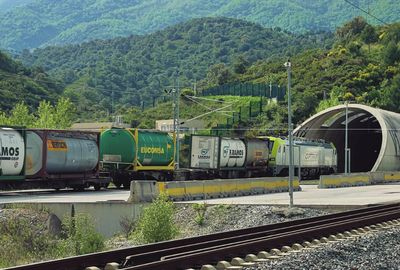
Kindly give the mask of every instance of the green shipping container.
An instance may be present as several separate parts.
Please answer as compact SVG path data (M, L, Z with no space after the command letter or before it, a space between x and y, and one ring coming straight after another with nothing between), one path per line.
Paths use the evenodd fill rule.
M154 131L134 129L122 129L114 128L103 131L100 138L100 159L105 167L112 164L118 168L123 170L127 169L136 171L145 170L172 170L174 167L175 146L173 137L167 133L158 131Z

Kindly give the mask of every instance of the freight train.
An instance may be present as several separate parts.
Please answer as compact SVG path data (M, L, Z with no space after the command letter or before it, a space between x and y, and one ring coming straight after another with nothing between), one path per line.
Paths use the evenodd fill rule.
M0 189L50 188L59 189L68 187L78 190L82 190L86 187L93 186L97 190L108 185L111 180L109 177L101 177L99 170L99 133L89 132L58 130L34 129L0 127Z
M110 172L116 186L128 187L131 180L138 179L177 180L226 178L233 178L263 176L287 176L289 164L289 145L286 139L271 137L246 139L240 138L228 138L216 136L210 136L192 135L190 143L189 168L176 170L174 166L176 150L174 136L164 132L133 129L110 129L103 132L100 139L100 158L103 169ZM334 145L320 141L314 141L294 140L294 163L297 175L300 172L302 178L315 178L322 174L328 174L336 172L337 166L337 154Z
M96 190L109 185L111 178L115 186L128 188L132 180L156 179L160 181L173 180L205 179L287 175L288 171L288 143L286 139L272 137L254 138L230 138L215 136L192 135L189 145L189 167L177 169L175 159L177 153L175 134L151 130L111 128L100 133L65 130L32 129L0 127L0 189L17 188L52 188L59 189L67 187L81 190L92 185ZM294 162L296 173L300 172L302 178L314 178L322 174L336 173L337 161L337 153L333 144L315 141L294 140Z

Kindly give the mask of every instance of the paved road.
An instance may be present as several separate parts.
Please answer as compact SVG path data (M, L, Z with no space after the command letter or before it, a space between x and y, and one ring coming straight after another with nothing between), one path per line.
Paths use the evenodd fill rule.
M294 192L294 205L324 205L328 206L341 205L345 206L348 205L364 205L373 204L396 201L400 201L400 183L394 183L396 184L384 185L379 185L355 187L328 189L318 189L316 185L302 185L302 192ZM289 197L288 193L275 193L273 194L269 194L253 196L238 197L206 200L207 203L212 204L258 204L281 205L288 205L289 201Z
M58 202L62 203L69 202L93 202L116 201L126 201L129 197L129 191L123 190L107 189L109 190L101 190L99 191L89 190L82 192L77 192L70 190L64 190L57 192L53 190L34 190L14 192L0 192L0 203L14 203L21 202L25 203L36 202Z
M354 187L331 189L318 189L316 185L303 185L301 192L294 192L294 203L297 205L364 205L381 203L395 201L400 201L400 183L397 184ZM0 203L29 202L58 202L62 203L69 202L94 202L117 201L126 201L129 197L129 191L112 189L98 191L90 190L82 192L66 191L55 192L50 190L16 192L0 192ZM205 200L210 204L254 204L287 205L289 201L288 193L276 193L262 195L215 199ZM193 201L198 203L200 201Z

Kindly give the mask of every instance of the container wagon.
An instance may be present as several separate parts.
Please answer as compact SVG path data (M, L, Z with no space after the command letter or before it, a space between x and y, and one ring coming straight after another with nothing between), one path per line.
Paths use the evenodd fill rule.
M99 172L99 133L62 130L33 129L17 128L0 128L0 129L0 143L2 146L2 152L0 166L1 173L0 178L0 189L6 189L15 188L19 189L30 188L52 188L59 189L69 187L77 190L81 190L92 185L97 190L108 185L110 181L110 177L100 177Z
M161 181L172 180L175 167L175 157L176 153L175 140L175 135L164 132L153 130L111 128L102 132L100 139L100 158L103 170L110 172L114 184L118 187L130 188L130 181L134 180L153 179Z
M203 178L207 177L212 178L218 177L225 178L234 178L258 176L266 175L269 155L269 147L268 139L251 139L229 138L214 136L210 136L192 135L191 139L190 164L190 169L195 170L193 174L199 175L204 174Z

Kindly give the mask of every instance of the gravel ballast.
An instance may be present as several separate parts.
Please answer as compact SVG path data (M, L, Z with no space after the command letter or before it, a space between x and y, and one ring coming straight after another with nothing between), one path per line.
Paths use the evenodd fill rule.
M192 237L226 231L277 223L297 219L306 218L329 214L329 212L316 209L293 208L293 211L288 211L288 207L277 207L262 205L207 205L203 224L196 223L196 217L197 213L194 209L193 204L176 204L175 223L179 229L179 234L177 238L183 238ZM106 245L108 249L121 248L138 244L133 241L129 240L122 236L117 236L107 241ZM198 202L201 206L204 203Z
M400 269L400 226L373 232L369 232L353 239L348 239L337 242L331 242L311 249L303 250L298 253L292 253L277 260L270 260L255 267L244 268L245 270L298 269L337 269L341 270L348 269L358 270L387 269Z
M329 214L329 212L316 209L304 208L294 208L289 212L287 207L278 207L262 205L209 205L206 212L203 225L196 224L196 213L192 205L188 204L186 205L177 205L177 211L175 216L175 220L181 231L180 238L187 237L191 237L225 231L258 226L275 223L279 223L296 219L308 218L323 215Z

